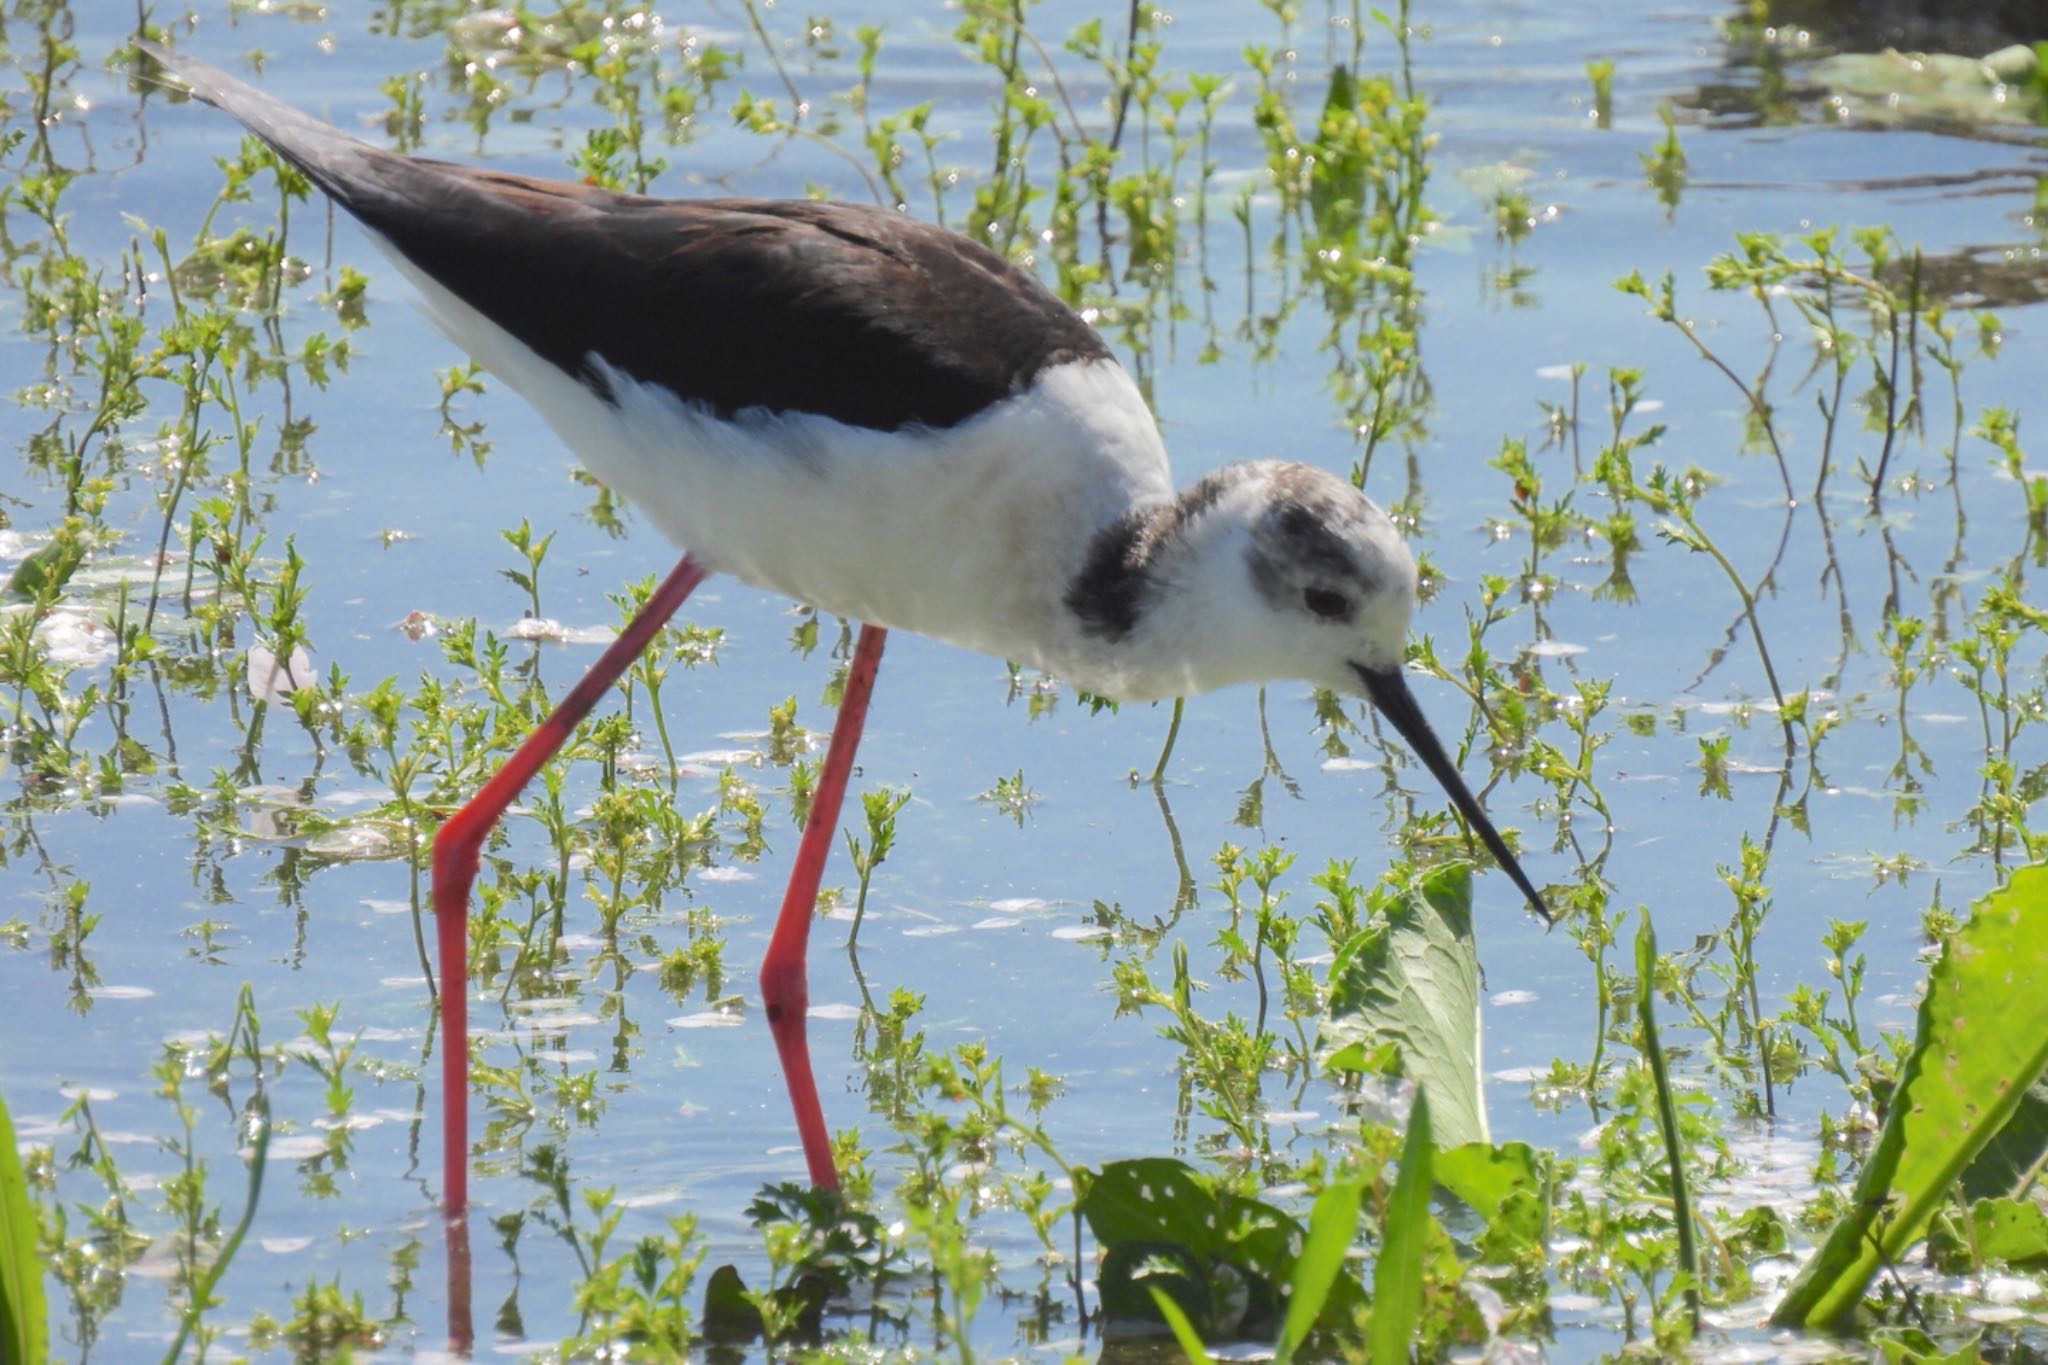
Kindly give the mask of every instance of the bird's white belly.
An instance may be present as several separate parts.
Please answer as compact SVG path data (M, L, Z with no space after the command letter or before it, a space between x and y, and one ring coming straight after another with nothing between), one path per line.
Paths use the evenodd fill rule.
M812 415L748 411L726 421L664 389L640 383L593 358L618 400L608 403L378 241L417 287L435 324L533 406L598 479L636 505L665 535L707 567L846 617L919 633L1107 688L1060 602L1094 532L1138 498L1170 496L1167 460L1155 426L1127 374L1112 362L1087 362L1050 368L1027 390L952 428L880 432Z
M1062 498L1054 491L1018 486L1016 458L955 432L879 433L812 416L749 413L727 422L662 390L615 375L614 440L578 440L577 449L593 472L637 503L665 534L716 569L850 618L922 633L1000 655L1047 636L1064 566L1041 532Z

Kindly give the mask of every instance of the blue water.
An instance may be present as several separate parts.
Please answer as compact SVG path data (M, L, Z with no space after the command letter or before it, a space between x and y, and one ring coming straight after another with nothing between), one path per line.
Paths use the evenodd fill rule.
M1589 458L1604 433L1604 368L1646 368L1664 443L1642 458L1701 466L1720 480L1701 518L1753 578L1771 561L1786 515L1775 465L1739 450L1743 400L1673 332L1609 286L1628 270L1677 272L1686 313L1746 378L1770 341L1748 300L1706 296L1699 268L1739 231L1887 224L1932 257L1978 266L1976 289L2039 291L2044 228L2027 220L2048 147L2026 133L1768 125L1695 107L1709 86L1743 87L1706 2L1617 17L1610 6L1422 5L1415 75L1441 140L1427 197L1446 225L1420 257L1427 323L1418 344L1435 395L1426 435L1412 450L1383 447L1367 489L1423 505L1420 544L1447 577L1414 628L1460 654L1482 574L1517 575L1527 547L1491 529L1509 512L1509 481L1486 465L1506 436L1541 436L1538 400L1565 401L1569 385L1542 371L1588 365L1582 401ZM0 1084L26 1143L74 1144L56 1118L84 1086L131 1183L171 1169L154 1138L173 1130L149 1079L163 1040L223 1028L250 981L274 1043L296 1032L292 1011L340 1000L342 1033L387 1070L356 1077L354 1153L330 1198L276 1161L252 1237L224 1286L216 1322L286 1307L312 1277L362 1291L379 1316L396 1308L392 1261L423 1244L394 1346L428 1351L444 1321L429 1015L405 905L409 881L392 857L325 862L288 903L276 879L284 854L247 811L242 832L196 829L168 802L168 773L128 784L128 803L60 802L45 813L11 789L0 913L31 926L0 953ZM1019 1079L1028 1065L1062 1076L1046 1125L1073 1163L1174 1151L1177 1053L1146 1019L1116 1019L1109 964L1131 950L1075 937L1097 900L1146 924L1167 914L1181 880L1158 799L1133 772L1149 772L1167 725L1167 707L1092 716L1068 697L1035 721L999 663L904 635L891 640L854 788L911 790L896 851L876 877L859 963L877 997L907 986L922 995L928 1051L983 1038ZM349 264L371 275L370 325L324 392L294 385L294 413L315 422L316 472L262 476L273 548L291 537L306 560L315 661L354 683L449 672L438 649L395 625L415 611L506 630L524 595L495 572L515 562L498 533L527 517L557 538L542 577L547 614L575 627L610 626L623 582L664 571L673 553L642 524L621 540L580 517L570 458L517 400L495 387L458 411L484 421L493 448L485 469L447 453L430 372L458 361L348 221L294 208L291 244L319 281ZM1953 500L1945 487L1867 513L1853 469L1877 438L1845 424L1828 502L1854 638L1846 653L1812 508L1797 510L1774 590L1760 606L1787 691L1828 685L1847 720L1824 749L1808 832L1775 821L1766 993L1822 979L1819 938L1828 917L1869 919L1871 1023L1909 1023L1920 918L1936 892L1952 908L1994 884L1957 827L1983 758L1975 701L1946 676L1913 691L1908 718L1929 764L1923 812L1894 814L1892 766L1899 750L1887 667L1874 647L1889 578L1885 531L1905 568L1904 610L1949 583L1972 600L2025 536L2022 498L1967 437ZM1770 769L1779 743L1768 716L1741 721L1727 705L1769 698L1727 582L1705 558L1657 542L1646 516L1632 608L1594 600L1600 546L1570 545L1545 557L1566 588L1541 614L1545 637L1582 649L1543 663L1553 688L1573 677L1613 680L1598 774L1615 813L1605 873L1617 907L1651 906L1667 946L1713 931L1731 904L1715 868L1774 828L1772 772L1737 773L1726 801L1699 795L1698 739L1732 733L1731 760ZM713 1246L758 1274L759 1242L742 1220L763 1180L797 1178L801 1163L757 1006L741 1028L672 1028L705 1003L677 1005L645 974L584 983L571 1026L530 1036L517 1015L473 1004L509 1066L535 1047L565 1074L597 1070L601 1115L546 1138L564 1145L577 1183L697 1215ZM1253 364L1243 321L1244 238L1228 212L1263 162L1242 73L1211 154L1219 164L1208 251L1222 359L1203 364L1199 316L1162 328L1143 366L1181 475L1279 455L1344 470L1358 456L1327 391L1329 318L1312 298L1280 328L1272 360ZM1394 857L1389 834L1407 814L1378 768L1325 767L1305 687L1276 684L1266 697L1272 744L1299 797L1267 782L1263 827L1233 823L1264 762L1256 693L1247 688L1192 700L1164 792L1202 898L1179 927L1202 973L1218 903L1210 857L1225 842L1273 842L1297 857L1287 888L1304 912L1316 895L1306 879L1333 859L1355 859L1362 881ZM134 231L123 214L188 239L219 185L212 161L236 147L224 115L137 95L95 67L121 41L120 15L76 14L71 106L54 132L62 157L87 169L64 199L77 249L112 264ZM827 729L829 663L789 649L790 604L715 580L685 610L725 630L718 667L673 674L663 697L680 752L754 747L770 707L794 695L805 726ZM381 137L379 84L399 71L443 71L440 38L373 35L353 9L302 21L205 5L183 46L217 63L267 53L261 84L343 126ZM1567 935L1527 917L1504 877L1476 883L1489 1015L1487 1067L1514 1072L1590 1054L1594 1019L1590 970ZM950 41L952 12L892 20L872 96L877 114L931 99L941 153L982 173L989 83ZM656 190L791 195L864 187L843 159L734 132L715 111L681 148L661 148L674 167ZM480 140L430 79L424 151L544 175L601 115L556 75ZM757 864L722 862L694 893L726 921L728 990L748 993L794 843L778 769L746 774L769 795L771 852ZM259 780L284 800L343 815L382 793L274 714L261 747ZM1965 387L1971 417L1985 405L2027 411L2048 358L2037 307L1995 302L2003 354L1971 365ZM1264 11L1213 3L1174 10L1165 59L1176 68L1239 72L1245 42L1282 42ZM234 766L247 700L172 693L177 773L195 788ZM539 1193L501 1163L479 1171L475 1302L483 1341L516 1275L486 1231ZM826 1016L811 1026L828 1119L886 1146L887 1128L865 1110L851 1022ZM531 1227L519 1250L525 1338L550 1343L576 1328L560 1245ZM1522 832L1538 883L1571 884L1580 874L1535 778L1502 779L1486 803ZM88 949L105 987L87 1009L51 967L52 888L90 881ZM1495 1135L1571 1149L1590 1122L1528 1103L1526 1085L1497 1082L1490 1098ZM1476 187L1489 167L1519 167L1532 202L1557 208L1510 256ZM154 1282L134 1280L96 1355L152 1355L172 1325ZM1691 180L1673 213L1642 182L1660 101L1676 101ZM219 1105L201 1104L212 1191L240 1211L240 1164ZM860 1000L847 960L823 923L813 955L813 1006ZM273 1089L284 1135L312 1134L321 1096L308 1072L288 1070ZM1326 62L1318 9L1294 33L1301 118L1321 99ZM1789 456L1803 499L1816 457L1810 389L1783 401ZM1946 387L1932 387L1929 436L1894 457L1897 472L1945 473ZM117 493L114 518L138 556L154 544L155 507L145 482ZM1270 195L1254 200L1254 293L1263 311L1283 293L1267 245ZM1615 124L1591 127L1584 62L1616 61ZM1802 1083L1785 1101L1787 1132L1846 1102L1829 1082ZM10 464L24 533L55 517L50 490ZM1021 825L979 796L1020 770L1037 799ZM596 656L594 646L540 646L542 673L558 689ZM42 352L9 329L0 358L11 389L40 373ZM1448 687L1417 683L1447 737L1466 733L1467 712ZM1071 96L1098 118L1103 85L1069 57ZM820 99L850 79L845 62L792 74ZM223 932L220 962L195 957L188 927L210 917ZM715 775L685 777L678 802L692 813L716 802ZM1014 1349L1013 1324L991 1305L978 1335L991 1350ZM1496 656L1536 636L1530 612L1489 636ZM47 419L0 407L0 428L17 447ZM1204 1010L1249 1009L1249 985L1216 983ZM1065 3L1033 11L1049 37L1090 12ZM143 743L165 753L153 698L135 712ZM993 1229L1007 1263L1035 1249L1021 1228ZM744 14L716 12L701 22L743 47ZM1569 483L1569 455L1541 456L1553 497ZM768 94L776 84L751 50L740 84ZM1274 1109L1329 1109L1319 1087L1299 1103L1273 1084ZM514 858L543 856L532 825L514 826ZM1432 810L1438 798L1412 765L1400 787ZM1491 278L1509 262L1531 273L1507 298ZM1905 856L1904 881L1879 879L1872 859ZM296 331L337 330L331 316L299 315ZM614 1035L631 1022L626 1066L615 1070ZM267 428L281 417L275 389L257 403ZM1632 712L1657 717L1653 734L1625 729ZM590 975L594 941L563 972ZM0 317L18 313L18 292L0 298Z

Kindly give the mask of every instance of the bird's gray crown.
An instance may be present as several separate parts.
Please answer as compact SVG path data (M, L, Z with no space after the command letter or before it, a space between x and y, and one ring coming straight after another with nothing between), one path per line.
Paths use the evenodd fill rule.
M1270 472L1267 509L1253 522L1246 561L1251 580L1262 598L1277 611L1304 606L1327 619L1349 621L1360 602L1385 590L1393 567L1378 550L1373 526L1386 520L1350 482L1306 465L1281 465Z

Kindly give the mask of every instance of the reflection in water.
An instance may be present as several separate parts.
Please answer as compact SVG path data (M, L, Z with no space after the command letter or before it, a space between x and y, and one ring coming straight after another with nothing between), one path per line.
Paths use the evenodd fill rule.
M1168 837L1177 875L1177 885L1169 916L1160 929L1160 933L1168 932L1176 925L1181 914L1198 903L1198 888L1188 863L1179 829L1174 819L1163 781L1155 780L1151 785Z
M1267 689L1262 686L1258 692L1256 705L1263 759L1259 774L1239 792L1234 822L1241 828L1263 831L1265 827L1265 783L1269 777L1277 777L1285 794L1296 801L1303 799L1300 784L1287 773L1274 747L1267 712Z
M1848 0L1758 0L1724 25L1727 65L1736 79L1702 85L1694 96L1694 106L1719 117L1760 119L1773 124L1826 120L1890 127L1928 127L1963 136L1978 136L1995 125L2022 125L2041 116L2029 106L2034 56L2031 46L2046 34L2038 6L2027 0L1965 5L1909 0L1871 5Z
M469 1212L465 1210L444 1217L444 1252L446 1269L447 1323L448 1350L465 1358L473 1350L475 1338L471 1305L473 1272L469 1236ZM515 1292L501 1310L496 1324L501 1332L509 1325L516 1336L519 1327Z
M1976 0L1964 6L1944 0L1748 0L1730 20L1730 29L1767 28L1811 36L1805 41L1838 51L1875 51L1890 47L1905 51L1966 52L2037 41L2043 38L2043 15L2035 0Z

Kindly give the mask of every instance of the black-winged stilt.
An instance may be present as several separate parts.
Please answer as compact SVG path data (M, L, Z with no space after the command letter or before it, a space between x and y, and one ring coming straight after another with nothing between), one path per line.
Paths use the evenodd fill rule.
M687 552L645 608L536 732L436 837L432 880L442 972L445 1198L451 1212L467 1205L466 903L486 831L704 577L722 572L863 623L839 715L760 979L812 1180L837 1181L807 1053L805 953L816 897L888 627L907 629L1047 670L1104 697L1172 698L1236 683L1291 679L1368 697L1415 751L1538 914L1550 918L1541 897L1470 792L1409 691L1401 670L1416 591L1414 560L1392 520L1347 481L1301 463L1234 464L1176 492L1155 420L1101 338L1029 273L965 238L878 207L749 199L656 200L395 154L360 142L201 63L145 42L143 50L259 136L349 212L419 291L437 327L534 406L599 479L630 500Z

